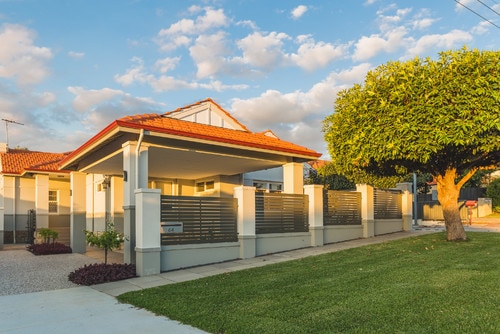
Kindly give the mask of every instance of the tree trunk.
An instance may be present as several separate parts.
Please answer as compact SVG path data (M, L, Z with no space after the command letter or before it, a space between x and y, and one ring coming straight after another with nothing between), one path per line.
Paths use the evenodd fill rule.
M467 238L462 222L458 202L461 187L455 184L456 174L456 169L447 169L444 175L438 175L436 178L437 183L438 199L442 207L445 223L448 241L466 240Z

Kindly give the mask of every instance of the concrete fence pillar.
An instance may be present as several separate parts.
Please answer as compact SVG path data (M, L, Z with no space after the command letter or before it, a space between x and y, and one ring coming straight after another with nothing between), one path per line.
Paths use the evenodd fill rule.
M304 194L308 195L309 203L308 214L309 226L309 230L311 234L311 246L320 246L324 245L324 230L323 219L324 215L323 210L324 210L323 199L323 185L304 185Z
M4 231L5 227L4 220L4 211L5 213L4 204L4 176L0 174L0 250L4 249L3 248L4 242Z
M396 188L402 191L402 217L403 231L412 231L413 205L412 183L408 183L397 183Z
M136 227L135 231L136 241L136 245L135 249L136 255L136 271L138 276L143 276L159 274L161 270L161 246L160 223L161 218L160 207L160 202L161 190L157 189L135 189L136 203Z
M357 191L361 193L361 211L363 231L363 237L366 238L372 237L375 235L374 216L374 189L372 186L365 184L357 184L356 187Z
M238 199L237 220L237 227L240 245L240 258L244 259L247 258L252 258L256 256L256 237L255 214L255 198L256 188L248 186L239 186L234 188L234 198Z

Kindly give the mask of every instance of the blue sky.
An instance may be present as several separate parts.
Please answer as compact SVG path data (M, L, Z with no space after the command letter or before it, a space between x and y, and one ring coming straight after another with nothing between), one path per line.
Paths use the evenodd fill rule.
M9 147L21 146L34 150L61 152L75 149L115 119L126 115L166 112L211 97L251 130L257 132L270 129L281 138L327 154L321 127L322 120L332 112L336 93L362 81L367 71L390 60L404 60L416 57L437 57L437 52L464 47L498 50L500 42L500 0L459 0L477 15L453 0L392 1L378 0L323 1L267 0L160 1L149 0L0 0L0 116L25 125L8 124ZM5 126L4 121L0 125L0 141L6 141Z

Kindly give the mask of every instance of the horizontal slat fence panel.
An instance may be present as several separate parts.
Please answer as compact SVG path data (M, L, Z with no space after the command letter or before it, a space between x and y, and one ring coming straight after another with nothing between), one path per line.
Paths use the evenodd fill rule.
M164 196L161 196L161 223L182 223L183 232L179 233L161 233L161 239L162 245L190 244L229 242L238 241L236 213L237 207L237 199L233 198L205 197L179 196Z
M256 234L276 233L297 232L308 232L308 196L299 194L267 193L256 193Z
M374 189L374 219L398 219L402 218L402 194L400 190L384 189Z
M361 225L362 221L361 216L361 193L352 191L348 191L326 190L324 196L324 226L335 225Z

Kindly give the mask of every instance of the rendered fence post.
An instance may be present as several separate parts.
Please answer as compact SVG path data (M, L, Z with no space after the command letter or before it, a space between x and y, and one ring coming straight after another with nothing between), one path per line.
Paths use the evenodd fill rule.
M240 247L240 258L244 259L247 258L252 258L256 256L256 239L255 216L255 196L256 188L248 186L239 186L234 188L234 198L237 198L238 202L237 217L237 225Z
M402 223L403 231L408 231L412 230L412 212L413 208L412 205L413 201L412 188L412 183L397 183L396 188L402 191Z
M375 234L374 209L374 189L372 186L365 184L357 184L356 187L357 191L361 193L361 211L363 231L363 237L366 238L373 237Z
M309 199L308 217L309 221L309 230L311 234L311 246L320 246L324 245L324 230L323 219L324 215L323 210L324 210L323 201L323 185L304 185L304 194L308 195Z
M161 247L160 224L161 217L160 212L160 203L161 189L135 189L136 203L136 245L135 249L136 255L136 271L138 276L143 276L159 274L161 270Z

